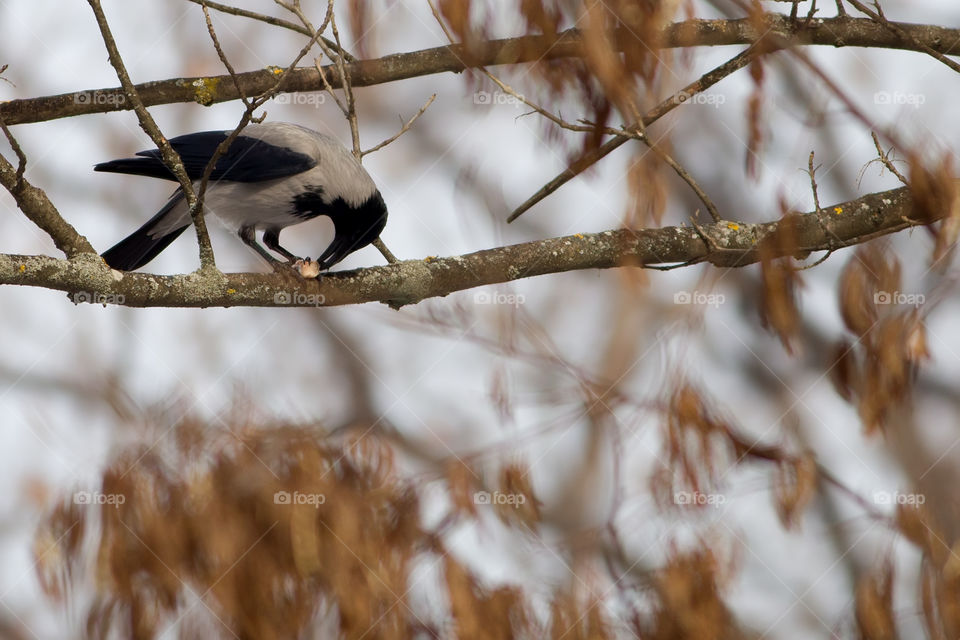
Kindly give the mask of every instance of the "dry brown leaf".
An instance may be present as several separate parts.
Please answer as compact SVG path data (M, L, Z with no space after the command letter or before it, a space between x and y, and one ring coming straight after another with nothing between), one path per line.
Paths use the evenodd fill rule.
M675 638L696 638L700 640L725 640L742 637L721 595L718 580L718 560L711 549L704 548L682 554L674 553L659 572L654 582L654 588L657 598L652 628L648 636L657 640L671 640Z
M504 523L519 522L529 527L535 526L540 518L539 508L540 504L535 495L532 487L529 467L518 462L506 465L501 469L499 482L500 486L499 495L495 505L498 515Z
M893 604L893 568L889 559L869 575L862 577L858 582L856 589L855 609L858 627L864 640L893 640L897 637Z
M761 263L762 295L760 301L761 319L764 327L772 330L777 334L788 353L793 354L800 325L800 315L798 305L798 289L802 287L803 282L790 256L798 250L799 242L795 224L799 217L794 214L786 214L781 220L776 232L770 234L761 241L759 249ZM788 256L779 259L775 256Z
M791 529L799 526L800 519L804 510L813 498L815 493L818 475L815 461L812 455L808 453L797 459L782 461L778 464L774 484L775 507L784 527Z
M450 458L446 464L446 478L454 511L461 515L468 515L475 518L477 514L476 499L475 495L478 489L477 474L461 460Z
M839 341L831 350L831 355L828 365L829 376L838 394L848 402L853 402L860 384L860 375L859 366L853 344L847 341Z

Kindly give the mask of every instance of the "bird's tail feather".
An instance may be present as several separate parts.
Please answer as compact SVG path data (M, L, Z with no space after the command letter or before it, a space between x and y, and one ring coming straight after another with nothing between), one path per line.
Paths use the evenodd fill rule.
M183 213L175 207L183 201L182 192L178 191L159 212L138 229L106 251L101 256L111 268L123 271L133 271L143 266L152 260L190 226L189 220L184 224L176 224L182 221Z

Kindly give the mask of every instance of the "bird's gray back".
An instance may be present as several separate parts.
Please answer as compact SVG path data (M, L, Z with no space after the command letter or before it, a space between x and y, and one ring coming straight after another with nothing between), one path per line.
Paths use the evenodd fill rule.
M305 185L321 187L324 194L324 200L329 203L340 197L351 206L359 206L369 199L377 190L375 183L356 158L335 138L296 124L279 122L250 125L243 130L243 135L257 138L269 144L287 148L314 158L318 162L315 167L294 177L295 182Z

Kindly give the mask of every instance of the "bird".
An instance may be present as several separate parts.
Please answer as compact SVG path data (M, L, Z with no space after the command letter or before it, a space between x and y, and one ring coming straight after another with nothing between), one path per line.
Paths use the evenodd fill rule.
M284 228L321 216L329 216L335 227L334 239L317 259L320 270L327 270L353 252L375 242L387 223L387 207L373 180L356 158L335 138L293 123L269 122L247 125L218 160L210 175L203 208L235 228L241 240L276 268L284 264L257 242L256 230L263 230L263 243L271 250L283 256L287 264L294 265L299 258L280 245L279 234ZM178 188L159 211L138 229L100 255L111 268L121 271L135 271L150 262L193 223L182 187ZM206 166L219 146L233 131L204 131L171 138L169 144L180 156L187 174L198 188ZM135 156L96 164L94 171L138 175L176 181L176 177L164 163L159 148L137 152Z

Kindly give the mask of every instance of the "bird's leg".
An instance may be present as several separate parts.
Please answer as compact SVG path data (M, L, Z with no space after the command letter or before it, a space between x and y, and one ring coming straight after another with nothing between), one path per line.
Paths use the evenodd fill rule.
M318 278L320 271L320 263L313 261L309 258L299 258L282 247L279 243L279 235L280 229L267 229L264 234L263 239L265 245L270 249L285 256L288 260L287 266L291 267L304 278ZM277 262L273 266L278 270L281 263Z
M263 241L267 248L280 254L287 258L288 263L292 264L299 258L284 248L279 243L279 229L268 229L264 232Z
M255 226L244 226L239 229L238 234L240 238L244 243L255 251L276 269L280 265L286 265L282 261L278 260L265 249L256 241L255 230Z

